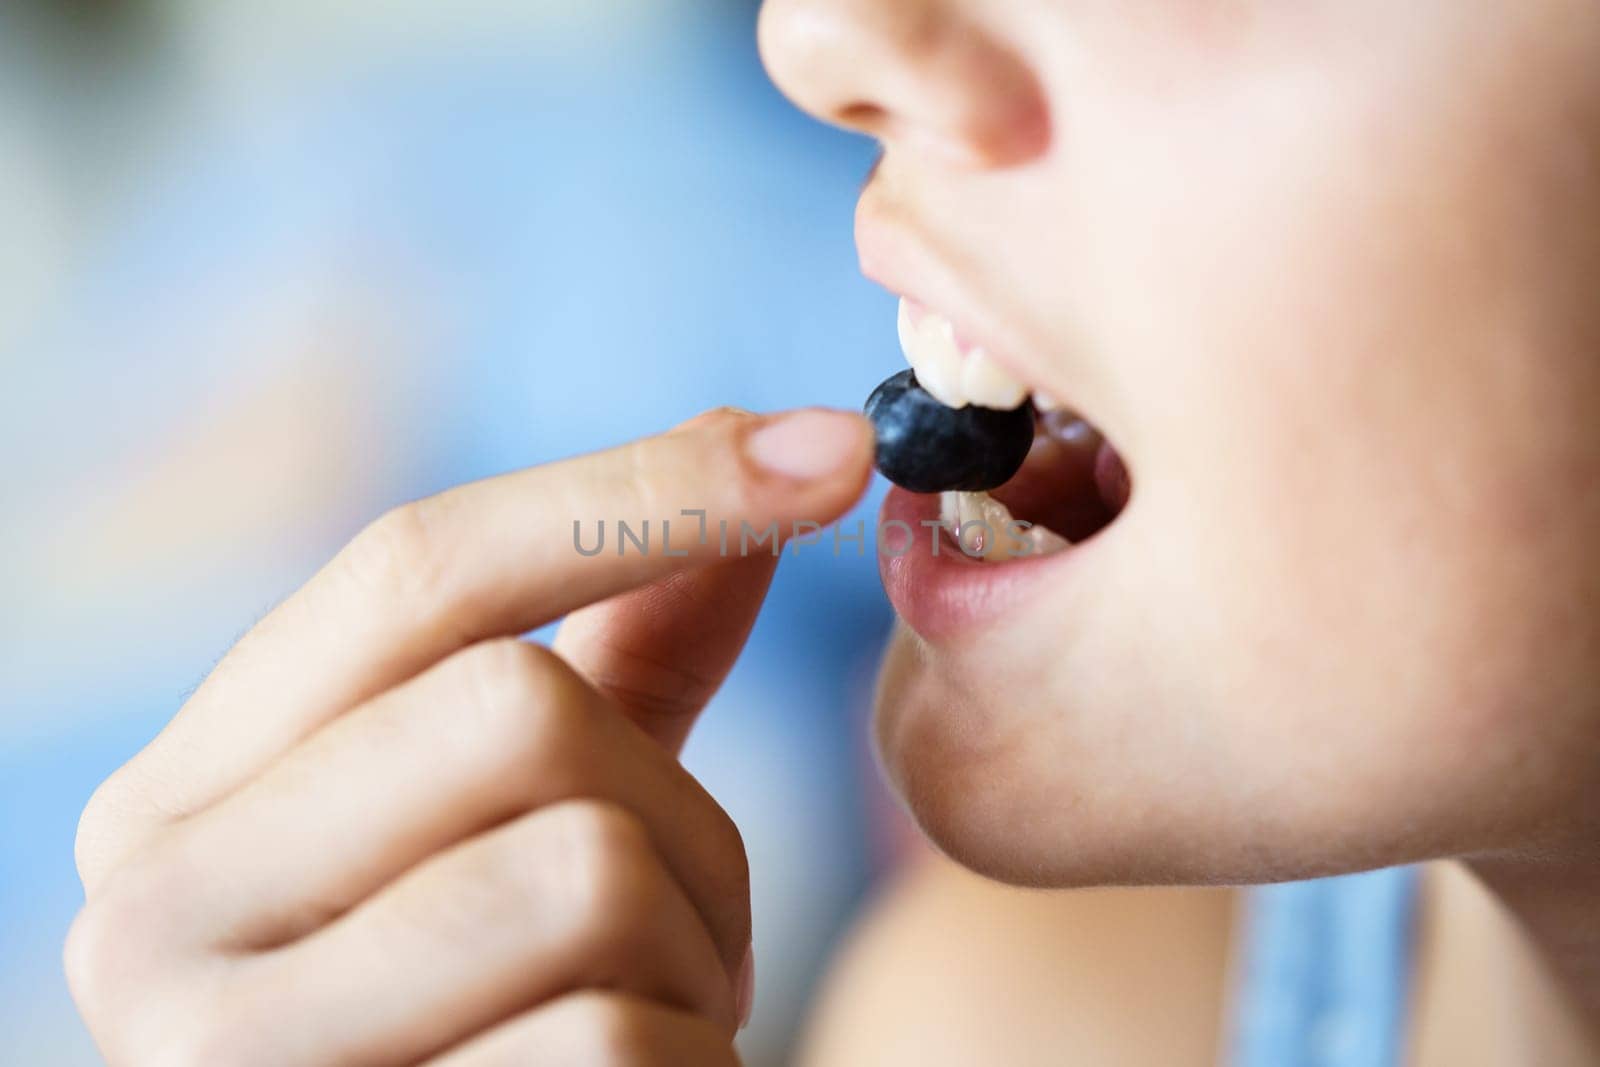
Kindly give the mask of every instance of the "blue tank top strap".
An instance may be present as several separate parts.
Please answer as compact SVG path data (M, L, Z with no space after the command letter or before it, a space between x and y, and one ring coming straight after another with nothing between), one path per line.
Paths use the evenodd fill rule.
M1402 1067L1411 966L1417 875L1414 868L1394 868L1347 876L1255 888L1248 892L1228 1062L1231 1067Z

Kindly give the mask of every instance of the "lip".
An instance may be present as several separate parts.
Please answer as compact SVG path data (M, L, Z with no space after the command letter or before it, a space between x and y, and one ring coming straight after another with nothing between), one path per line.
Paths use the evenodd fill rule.
M1028 350L1027 343L980 302L933 241L899 212L892 209L877 192L878 182L872 179L862 193L855 213L855 235L861 272L870 280L926 310L939 314L953 324L964 348L981 347L1008 373L1033 391L1043 390L1066 401L1060 392L1040 380L1030 367L1016 359L1015 353Z
M940 644L962 633L986 633L986 627L1015 612L1036 596L1058 592L1071 571L1085 564L1084 554L1093 552L1097 538L1050 555L990 564L967 556L927 524L939 520L939 496L912 493L896 486L886 495L880 515L880 531L890 522L904 523L914 534L909 549L898 555L879 551L880 573L885 590L899 617L926 641ZM891 547L901 544L897 534L884 536Z
M879 551L880 572L885 591L899 617L926 642L942 645L983 632L1024 610L1035 597L1062 594L1079 568L1089 565L1105 538L1098 536L1051 555L989 564L969 557L927 525L940 519L939 498L895 487L886 495L880 515L880 531L888 522L903 522L914 534L910 549L899 556ZM966 344L982 346L1006 371L1033 391L1044 390L1073 408L1072 398L1016 360L1015 354L1035 350L1016 328L992 311L956 269L956 259L942 251L934 235L925 230L885 192L877 170L862 192L855 214L855 235L862 274L886 289L949 319Z

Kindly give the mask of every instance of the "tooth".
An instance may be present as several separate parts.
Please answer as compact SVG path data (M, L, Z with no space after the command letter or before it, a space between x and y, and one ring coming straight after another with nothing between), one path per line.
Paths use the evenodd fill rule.
M985 523L983 502L988 494L977 492L948 491L941 494L941 521L964 553L974 557L986 557L985 531L980 524Z
M1071 542L1045 527L1038 525L1033 525L1024 532L1023 539L1028 545L1025 555L1051 555L1071 547Z
M1027 388L1013 378L990 357L986 350L980 347L968 353L961 368L961 389L968 402L980 406L1008 411L1019 407L1027 397Z
M961 387L963 357L955 341L953 328L947 319L925 311L919 321L912 325L906 306L902 301L900 327L902 348L921 386L943 404L955 408L965 407L968 401Z
M985 521L989 529L994 531L991 544L985 554L986 559L1007 559L1019 557L1030 551L1024 540L1020 540L1014 530L1015 520L1007 507L999 501L985 493L982 495Z
M960 501L960 528L958 538L967 554L987 559L993 550L997 532L989 522L988 495L982 492L962 493Z
M1003 560L1056 551L1069 544L1053 533L1040 527L1032 527L1018 534L1013 532L1014 518L1006 506L985 492L946 492L941 495L941 521L965 554L988 561Z
M1039 422L1046 435L1059 442L1076 447L1092 448L1097 447L1101 438L1097 430L1088 422L1067 409L1062 408L1044 412Z
M940 494L941 522L952 533L959 527L961 520L960 516L961 498L964 494L956 491L945 491Z
M958 491L945 491L940 494L941 512L941 523L949 533L959 541L960 529L970 519L972 512L969 500L974 494Z
M1050 394L1041 390L1034 390L1033 395L1033 402L1036 409L1042 413L1047 413L1062 410L1064 405Z
M915 362L913 358L914 338L914 329L909 301L903 298L899 301L897 321L897 329L899 341L903 354L908 364L915 366Z

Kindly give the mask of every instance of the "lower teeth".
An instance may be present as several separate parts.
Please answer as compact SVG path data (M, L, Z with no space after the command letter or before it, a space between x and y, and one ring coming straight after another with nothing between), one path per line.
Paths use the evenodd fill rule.
M1071 547L1068 541L1044 527L1015 520L1005 505L985 492L946 491L941 494L941 520L948 534L964 554L988 562L1052 554Z

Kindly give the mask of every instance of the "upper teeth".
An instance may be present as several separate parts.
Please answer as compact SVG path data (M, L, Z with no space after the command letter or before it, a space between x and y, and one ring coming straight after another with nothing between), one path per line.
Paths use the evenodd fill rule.
M949 319L925 310L914 321L908 302L902 298L900 303L898 325L900 343L906 358L923 388L947 406L959 408L969 404L1002 410L1014 410L1027 399L1028 390L995 362L983 348L977 347L963 353L955 338L954 328Z

